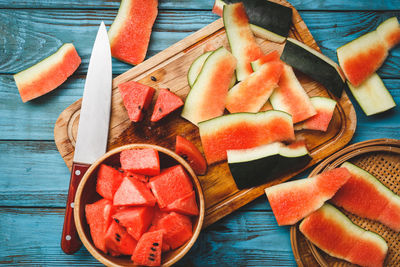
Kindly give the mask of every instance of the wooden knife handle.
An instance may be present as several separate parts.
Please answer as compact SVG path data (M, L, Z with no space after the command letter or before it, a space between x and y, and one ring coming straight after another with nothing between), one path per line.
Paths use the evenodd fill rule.
M68 194L63 227L61 243L61 247L63 251L67 254L72 254L78 251L82 245L75 226L74 219L74 214L73 210L74 206L74 200L78 185L84 175L90 166L91 165L78 163L73 163Z

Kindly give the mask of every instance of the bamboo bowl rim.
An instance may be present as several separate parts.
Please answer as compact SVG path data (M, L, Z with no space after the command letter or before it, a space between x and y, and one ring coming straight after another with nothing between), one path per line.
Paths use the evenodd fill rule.
M178 252L165 262L162 262L161 266L170 266L182 258L190 249L194 244L198 237L202 227L205 211L205 207L204 196L201 185L198 178L188 163L180 156L171 150L157 145L147 144L129 144L110 150L94 162L89 168L83 177L78 186L74 201L74 219L78 234L82 242L91 255L99 261L107 266L118 267L127 266L125 265L121 265L106 257L101 253L98 250L86 236L83 226L84 223L81 219L81 196L87 182L93 173L93 172L97 170L98 166L107 159L119 153L124 150L146 148L152 148L167 155L167 156L172 158L182 165L189 174L193 183L197 197L198 197L199 214L197 217L197 224L194 229L192 237L184 244L181 247L177 248ZM136 266L131 262L130 266Z
M323 171L338 167L341 164L346 161L365 154L375 152L391 152L400 155L400 140L383 138L381 139L377 139L369 140L353 144L337 152L326 159L315 167L308 177L311 177ZM290 228L290 236L292 249L296 262L299 267L308 266L321 266L326 267L330 266L326 258L308 239L303 236L299 236L300 232L298 229L299 222ZM301 239L305 240L307 247L301 249L304 250L311 255L305 255L300 254L299 250ZM312 256L312 261L308 256Z

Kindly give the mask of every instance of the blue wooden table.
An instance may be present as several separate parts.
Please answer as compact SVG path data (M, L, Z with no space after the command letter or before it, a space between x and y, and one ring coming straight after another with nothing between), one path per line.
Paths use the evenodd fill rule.
M69 172L57 150L53 138L53 126L60 112L82 96L84 81L91 49L100 20L110 26L118 10L120 0L0 0L0 245L0 264L11 265L69 266L74 265L95 265L99 263L83 248L74 256L66 255L59 248L69 176ZM190 253L178 264L184 266L226 265L237 266L296 266L291 248L288 227L278 227L265 197L263 196L204 230ZM292 4L300 13L323 52L337 62L335 48L369 31L374 30L379 23L391 16L400 17L400 0L363 0L357 1L335 0L291 0ZM82 59L82 64L74 75L58 89L40 98L25 104L20 100L12 75L56 51L60 44L73 41ZM217 19L211 11L213 0L160 0L159 13L152 34L148 57L162 50ZM351 143L377 138L400 138L400 107L376 116L366 117L352 97L357 113L357 129ZM400 104L400 46L392 50L384 65L378 72L399 106ZM116 76L129 69L129 65L113 60L113 72Z

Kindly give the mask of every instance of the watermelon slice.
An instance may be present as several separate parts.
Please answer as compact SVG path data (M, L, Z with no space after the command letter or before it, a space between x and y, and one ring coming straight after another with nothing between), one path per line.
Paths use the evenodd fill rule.
M107 253L106 245L105 240L105 236L108 228L112 221L111 214L113 211L112 201L106 199L102 199L92 204L87 204L85 207L85 211L86 219L90 229L91 236L95 246L97 248L105 253Z
M173 211L187 215L192 216L190 215L195 216L199 214L199 211L196 200L196 196L195 191L193 191L181 198L176 200L167 206L164 210L169 211Z
M193 62L190 67L187 75L189 86L192 87L196 80L205 62L208 57L214 51L208 51L201 55L193 61ZM229 88L233 87L235 85L236 81L236 78L233 74Z
M340 66L341 66L346 77L351 84L356 87L360 86L365 81L382 65L388 54L388 50L384 42L376 31L372 31L342 46L337 49L337 54Z
M233 87L228 93L226 101L226 107L228 111L232 113L241 112L258 112L265 103L267 102L273 91L277 87L283 68L283 64L279 61L273 61L263 65L255 72L246 77L245 79Z
M146 232L149 227L151 223L153 218L154 208L152 207L130 207L128 208L122 209L117 212L112 216L115 222L119 223L121 226L125 227L127 231L131 236L137 240L139 240L142 235Z
M20 94L22 101L26 102L43 95L53 90L66 81L68 77L72 75L81 63L81 59L72 43L66 43L59 48L58 51L29 68L18 73L13 76Z
M163 118L180 107L183 106L184 102L176 95L167 89L160 89L159 92L154 108L153 113L150 120L153 122L156 122Z
M120 160L122 169L145 175L158 175L160 172L160 165L158 152L154 149L150 148L142 148L144 149L139 149L125 150L120 153Z
M158 224L153 227L154 230L161 230L163 233L163 242L167 243L172 249L176 249L182 245L191 238L192 234L192 223L189 217L184 215L172 212L160 220L159 220Z
M137 205L138 206L154 206L156 201L153 195L150 190L146 185L146 184L141 182L134 178L129 177L125 177L122 182L120 186L114 195L113 204L117 206Z
M230 150L227 151L228 163L230 171L238 188L242 189L263 184L276 178L286 173L296 171L306 166L310 161L312 159L305 145L304 141L297 141L287 146L280 142L276 142L269 144L248 149Z
M146 55L152 29L155 20L158 12L157 8L158 4L158 0L148 0L144 1L138 0L122 0L117 15L108 32L110 43L112 56L125 62L136 65L142 62Z
M188 175L184 169L181 165L176 165L163 170L158 176L156 176L151 178L149 184L152 191L157 200L158 205L162 209L170 204L176 200L181 198L185 196L193 190L193 185Z
M317 113L310 99L298 80L297 79L293 70L289 65L284 64L283 71L278 84L278 88L272 93L270 100L272 106L275 110L279 110L284 111L292 115L293 123L299 122L309 118L313 116Z
M129 118L131 121L136 122L140 121L143 117L143 110L147 109L150 104L155 90L153 88L143 84L138 83L134 81L129 81L118 85L118 88L123 100L124 105L128 112Z
M378 34L385 44L388 50L389 49L390 49L397 45L400 41L400 25L397 19L397 17L393 17L386 20L379 25L376 30Z
M345 78L339 66L331 59L321 53L299 41L288 37L285 46L281 56L281 59L288 64L296 69L309 76L320 83L333 93L336 96L340 98L344 87L345 87Z
M121 183L123 179L123 173L107 165L103 164L101 164L98 171L97 175L96 192L106 199L112 200L114 196L114 195Z
M176 141L175 152L186 160L192 168L197 175L204 175L206 172L207 168L207 164L205 159L201 153L198 149L194 144L183 137L178 135L176 137Z
M237 58L238 62L237 61L236 76L238 81L242 81L253 72L252 68L250 64L252 61L256 60L262 56L262 50L256 42L250 27L247 15L243 4L242 2L224 6L223 17L226 33L231 49L233 55Z
M206 159L209 165L210 164L227 159L226 151L230 149L243 149L250 148L278 141L289 141L294 140L294 133L292 119L290 115L284 112L271 110L257 113L236 113L222 116L214 119L199 123L199 127L200 135Z
M348 85L350 90L364 112L368 116L372 115L386 111L396 106L396 104L393 99L389 91L388 91L380 77L374 72L366 81L364 81L361 85L357 87L348 82Z
M127 232L124 228L114 221L113 220L107 231L105 237L105 245L108 251L112 256L127 255L132 255L136 247L137 241L130 235Z
M328 254L332 256L340 258L362 266L382 266L388 250L387 244L383 238L374 232L367 231L356 225L341 212L329 204L325 204L323 207L312 213L302 221L299 227L300 231L313 243Z
M220 116L223 114L225 107L225 101L233 74L236 67L236 60L234 56L223 47L220 48L214 51L206 60L201 71L192 88L187 96L181 116L196 125L200 122L209 119Z
M400 231L400 197L386 187L372 175L366 171L346 161L342 166L350 172L351 176L349 180L336 194L332 199L332 203L345 209L357 215L381 222L396 231Z
M277 50L275 50L271 52L263 56L262 56L258 59L252 62L251 63L251 64L253 71L257 71L263 64L273 61L275 61L279 60L280 56Z
M279 225L289 225L294 224L303 218L321 207L325 201L333 197L340 187L348 181L351 175L346 168L337 168L322 173L312 178L293 181L276 185L265 189L266 194L270 203L273 212Z
M148 232L142 235L142 236L138 242L134 252L131 258L135 265L154 266L161 266L161 253L162 255L161 249L163 242L163 231L158 231Z
M292 23L292 9L288 7L270 1L262 0L215 0L212 12L222 17L224 5L239 2L243 2L250 22L250 26L253 32L258 36L267 39L271 41L280 43L284 42L289 32L290 27Z
M333 116L336 104L335 100L325 97L311 97L310 100L315 109L317 114L306 120L296 125L295 126L295 130L307 129L312 130L326 131Z

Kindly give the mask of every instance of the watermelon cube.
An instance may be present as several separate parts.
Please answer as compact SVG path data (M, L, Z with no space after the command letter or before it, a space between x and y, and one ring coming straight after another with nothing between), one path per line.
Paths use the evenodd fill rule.
M123 100L124 105L128 113L129 119L134 122L140 121L143 117L143 110L148 108L150 104L155 91L155 89L146 85L138 83L134 81L129 81L118 85L119 90Z
M197 215L199 214L199 210L197 205L195 191L193 191L181 198L176 200L167 206L164 210L169 211L173 211L187 215Z
M120 153L120 157L121 169L129 171L139 174L152 176L160 174L160 165L158 152L156 150L149 148L145 148L143 149L139 149L125 150Z
M107 231L105 237L105 243L107 250L112 256L127 255L132 255L136 247L137 242L132 236L128 234L124 227L120 226L119 224L114 221L113 220Z
M86 204L85 209L86 219L90 229L91 236L95 246L99 249L105 253L107 252L105 241L105 235L108 228L112 220L111 215L113 211L112 201L106 199L102 199L92 204Z
M167 89L160 89L159 94L157 98L153 112L153 113L150 120L153 122L156 122L163 118L180 107L183 106L184 103L181 98L180 98L176 95Z
M157 225L153 226L151 230L162 230L164 234L163 241L169 245L172 249L176 249L182 245L191 238L192 234L192 223L189 217L184 215L172 212L160 220Z
M96 190L98 194L107 199L108 199L112 200L114 195L121 183L123 179L123 173L107 165L103 164L101 164L98 171L97 178Z
M137 240L139 240L142 235L146 232L150 225L152 221L154 212L154 207L131 207L129 208L122 209L116 213L112 216L114 221L118 222L121 226L125 227L127 231L131 236Z
M172 167L162 170L161 174L150 179L149 185L153 193L157 200L158 205L162 209L164 208L176 200L181 198L193 191L193 186L188 175L184 169L181 165L177 165Z
M163 231L155 231L153 232L148 232L142 235L131 258L135 265L155 266L161 266L161 253L162 253L161 249L163 242Z
M134 178L130 177L125 177L122 182L120 186L114 195L113 204L117 206L137 205L138 206L154 206L156 201L153 195L150 190L146 185L146 184Z

